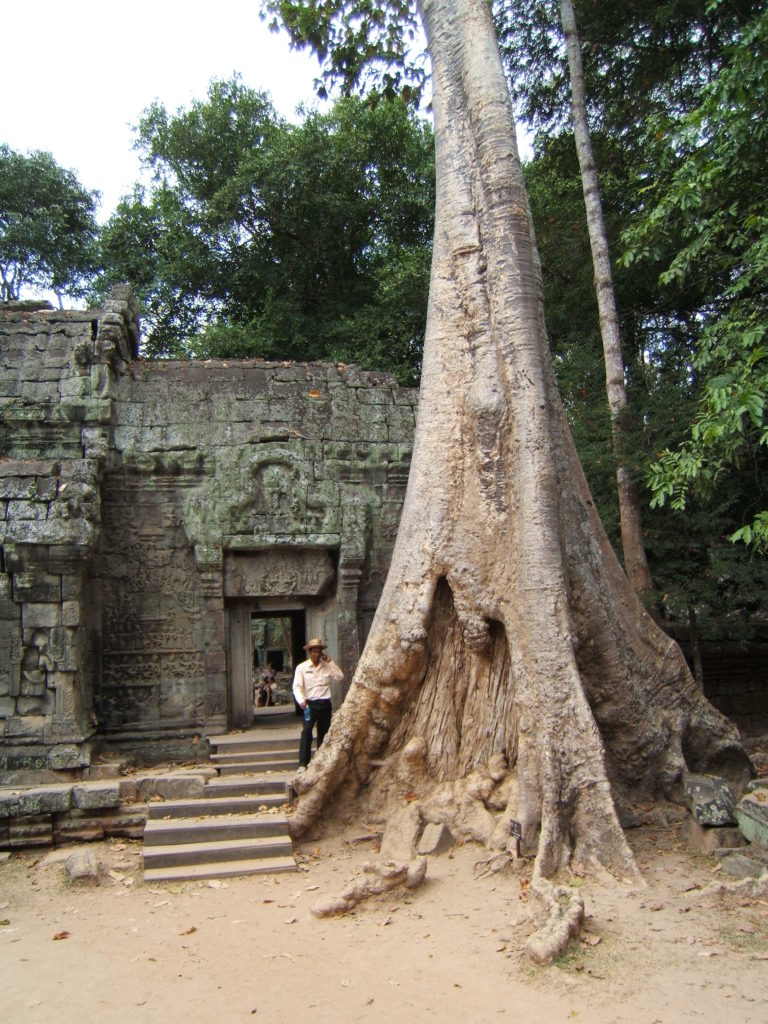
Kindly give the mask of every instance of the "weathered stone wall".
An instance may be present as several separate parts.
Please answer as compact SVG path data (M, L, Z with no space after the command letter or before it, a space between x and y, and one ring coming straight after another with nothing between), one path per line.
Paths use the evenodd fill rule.
M102 488L103 543L97 569L103 601L101 667L96 690L99 725L107 733L212 728L228 725L228 601L248 599L256 605L316 608L323 611L322 631L349 675L358 660L364 618L375 608L388 566L407 478L414 422L415 394L398 388L391 378L327 364L287 365L250 361L134 362L119 382L116 395L113 450Z
M175 742L243 723L251 708L241 675L250 669L241 636L251 612L292 613L306 623L306 633L324 635L334 656L351 678L389 565L407 479L417 397L389 377L339 365L267 363L263 361L149 362L137 360L137 321L129 291L117 291L104 309L75 313L6 311L0 318L3 366L0 414L0 505L4 548L0 577L0 769L86 765L92 743L152 744L168 753Z
M100 529L100 480L110 444L113 387L119 375L138 349L138 332L130 292L118 289L104 309L65 313L49 310L37 312L0 311L0 530L1 541L0 586L0 767L72 767L88 761L90 753L93 660L91 638L99 606L88 576Z

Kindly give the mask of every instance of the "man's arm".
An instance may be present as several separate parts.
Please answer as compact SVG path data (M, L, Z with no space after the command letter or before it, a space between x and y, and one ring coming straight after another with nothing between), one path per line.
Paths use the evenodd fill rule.
M300 664L296 669L292 689L294 697L301 707L304 708L307 702L305 683L301 666Z
M342 671L330 657L327 657L325 664L329 670L333 680L339 682L343 680L344 676Z

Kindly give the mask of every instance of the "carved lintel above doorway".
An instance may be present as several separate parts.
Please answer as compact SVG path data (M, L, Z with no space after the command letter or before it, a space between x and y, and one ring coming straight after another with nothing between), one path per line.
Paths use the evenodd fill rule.
M231 598L260 597L264 596L279 597L291 595L319 596L327 592L335 577L335 567L328 551L313 549L272 549L248 552L224 552L224 597Z

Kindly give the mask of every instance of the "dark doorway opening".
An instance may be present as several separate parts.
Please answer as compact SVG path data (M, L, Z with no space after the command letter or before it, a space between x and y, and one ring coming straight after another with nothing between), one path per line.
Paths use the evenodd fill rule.
M295 666L304 659L303 645L306 641L306 616L304 610L289 610L269 612L254 609L250 614L250 626L249 630L254 698L254 714L257 718L265 707L283 707L287 710L294 708L291 687ZM264 681L271 668L269 689L265 688Z
M262 610L254 598L229 601L228 728L248 728L257 717L295 711L291 690L294 666L304 659L303 645L306 641L306 616L304 608ZM272 662L275 672L273 704L257 707L262 674L268 661Z

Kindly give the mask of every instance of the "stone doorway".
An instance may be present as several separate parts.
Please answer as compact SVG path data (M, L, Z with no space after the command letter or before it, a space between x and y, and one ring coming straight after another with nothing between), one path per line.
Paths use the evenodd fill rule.
M230 643L228 681L229 728L242 728L251 726L255 718L272 714L272 710L255 708L256 688L266 661L272 660L276 671L277 695L279 702L275 706L287 712L293 712L293 702L289 691L295 665L304 658L303 646L306 641L306 608L287 608L274 611L266 611L259 607L259 601L240 600L229 602Z
M304 611L266 612L252 610L250 620L252 660L252 672L257 699L254 714L256 718L271 714L267 707L293 712L295 706L292 696L292 684L295 665L306 658L303 646L306 640L306 615ZM270 665L273 673L272 696L261 705L259 698L260 686L264 671Z

